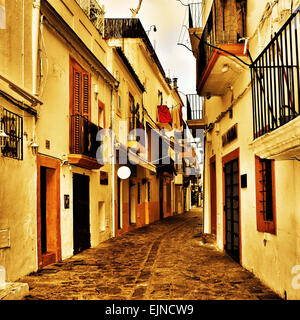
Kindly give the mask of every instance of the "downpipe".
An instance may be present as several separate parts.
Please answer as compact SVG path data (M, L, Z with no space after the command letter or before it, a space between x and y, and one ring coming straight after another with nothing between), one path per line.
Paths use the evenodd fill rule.
M33 7L32 12L32 91L34 95L38 95L37 88L37 71L38 51L39 32L40 26L40 0L34 0L32 4Z
M112 236L114 239L115 235L115 160L114 153L115 155L114 148L115 148L114 143L114 94L114 89L112 86L111 91L111 119L110 123L111 131L111 158L110 156L111 162L111 176L112 196Z

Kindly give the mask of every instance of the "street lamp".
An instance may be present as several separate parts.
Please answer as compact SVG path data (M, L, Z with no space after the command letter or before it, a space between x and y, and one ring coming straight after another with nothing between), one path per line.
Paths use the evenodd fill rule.
M151 27L153 27L153 31L156 32L157 30L156 25L151 25L149 30L147 31L146 32L148 37L151 30Z

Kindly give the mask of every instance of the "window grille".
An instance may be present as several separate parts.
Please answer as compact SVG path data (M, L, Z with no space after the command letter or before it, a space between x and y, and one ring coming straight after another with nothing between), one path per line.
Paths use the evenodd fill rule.
M8 110L4 109L1 120L1 126L2 130L9 136L5 139L4 144L1 148L3 156L13 158L19 160L23 160L23 118L20 116Z

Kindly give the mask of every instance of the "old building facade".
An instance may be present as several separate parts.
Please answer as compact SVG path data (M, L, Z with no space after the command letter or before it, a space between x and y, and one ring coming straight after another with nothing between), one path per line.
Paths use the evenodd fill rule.
M114 36L113 21L104 20L104 9L97 1L53 0L36 0L29 2L5 1L5 28L0 28L0 58L1 161L0 241L0 264L5 267L8 281L14 281L27 274L69 257L110 238L172 215L184 212L183 166L175 166L175 159L183 156L182 141L183 126L181 109L183 104L177 89L177 79L168 79L139 19L128 19L128 23L139 27L129 35ZM118 177L118 169L123 166L131 168L131 177L123 180ZM170 121L160 120L161 108L170 115ZM174 128L182 135L178 142L174 137ZM126 29L119 26L119 32Z
M218 247L228 253L238 262L252 272L281 296L290 299L299 299L297 267L299 263L299 236L298 227L300 220L300 214L298 197L299 181L299 140L297 127L299 123L299 16L299 1L204 1L202 9L202 23L194 28L191 21L190 36L194 54L197 61L197 93L204 97L204 116L198 126L205 125L204 219L205 232L215 234Z

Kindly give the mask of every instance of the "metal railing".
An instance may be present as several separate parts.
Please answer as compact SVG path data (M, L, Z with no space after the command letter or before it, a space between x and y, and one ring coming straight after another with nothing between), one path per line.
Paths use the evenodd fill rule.
M300 52L298 27L299 29L300 5L282 27L258 57L251 65L252 87L253 125L254 139L278 128L299 116L300 110L299 104L300 88L299 54Z
M96 159L96 153L101 143L100 141L96 141L96 137L99 130L102 128L94 124L84 117L80 115L71 115L71 128L70 151L71 154L77 154L84 155L88 157Z
M85 13L89 19L103 36L104 36L104 20L105 16L104 7L103 5L102 8L96 0L75 0L79 5Z
M7 136L6 138L1 138L1 150L3 156L13 158L19 160L23 160L23 118L20 116L10 111L3 109L1 121L1 128Z
M203 120L203 98L196 94L188 94L186 95L187 101L187 105L186 103L187 111L187 120Z
M202 26L202 2L198 2L200 3L190 3L186 6L186 10L184 18L183 23L179 37L178 42L179 45L183 45L191 51L192 51L192 48L190 40L189 29L192 28L201 28Z
M188 5L189 19L189 28L201 28L202 26L202 2L198 2L200 3L191 3Z

